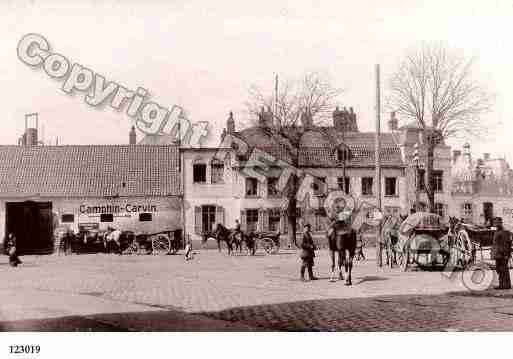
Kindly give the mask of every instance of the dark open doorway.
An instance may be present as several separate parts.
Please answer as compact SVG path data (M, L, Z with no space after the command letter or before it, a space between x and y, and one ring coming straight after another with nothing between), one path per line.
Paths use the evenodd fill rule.
M494 215L493 210L493 203L488 202L484 202L483 205L483 214L486 222L490 222L490 224L492 220Z
M52 222L52 202L39 202L28 201L24 202L6 202L6 235L13 232L17 239L17 248L19 254L44 253L51 253L53 249Z

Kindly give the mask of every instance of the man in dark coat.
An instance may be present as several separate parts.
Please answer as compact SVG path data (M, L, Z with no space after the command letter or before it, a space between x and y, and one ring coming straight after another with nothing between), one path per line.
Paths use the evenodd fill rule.
M9 258L9 264L14 267L18 266L17 265L22 263L17 254L17 242L16 238L13 233L9 233L7 240L5 244Z
M305 282L305 271L307 268L310 281L318 279L313 275L313 271L315 252L316 248L311 234L311 228L310 224L305 224L304 229L301 246L302 250L301 255L302 264L300 273L301 275L300 279Z
M499 279L499 286L495 289L511 289L511 283L508 263L511 252L511 233L503 228L502 218L496 217L493 221L494 225L498 230L494 233L492 251L496 264L496 269Z

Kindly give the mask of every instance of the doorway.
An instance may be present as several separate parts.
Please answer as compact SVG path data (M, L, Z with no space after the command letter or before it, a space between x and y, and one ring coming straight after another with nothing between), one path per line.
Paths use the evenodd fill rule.
M39 202L27 201L25 202L6 202L6 236L10 233L14 233L17 240L17 249L19 254L50 253L53 251L52 220L52 202Z
M493 212L493 203L489 202L484 202L483 205L483 214L487 223L491 223L492 220L494 215Z

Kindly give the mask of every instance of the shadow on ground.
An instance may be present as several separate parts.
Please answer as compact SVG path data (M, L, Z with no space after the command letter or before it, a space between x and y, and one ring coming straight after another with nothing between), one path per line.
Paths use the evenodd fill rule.
M511 293L489 291L480 293L458 292L439 295L401 295L360 298L310 300L251 306L235 307L220 311L210 312L186 313L179 310L147 307L152 310L138 312L93 314L88 315L0 322L0 331L205 331L509 331L513 330L513 306ZM368 276L366 280L383 280L379 277Z
M198 313L212 318L244 324L263 330L284 331L509 331L513 330L513 305L508 296L487 295L487 300L482 301L483 293L476 295L469 292L455 292L442 295L402 295L365 298L331 299L301 301L255 306L231 308L223 311ZM379 277L368 277L367 280L383 280Z

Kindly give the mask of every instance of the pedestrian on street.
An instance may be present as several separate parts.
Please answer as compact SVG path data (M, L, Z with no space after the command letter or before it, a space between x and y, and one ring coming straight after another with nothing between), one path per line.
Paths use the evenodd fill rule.
M302 262L300 273L300 279L305 282L305 270L308 270L309 280L315 280L319 279L313 275L313 271L315 252L316 248L311 234L311 228L310 224L305 224L304 229L301 246L302 250L300 258L301 258Z
M9 233L7 240L5 244L6 245L7 253L9 257L9 264L14 267L22 263L17 254L17 243L16 238L13 233Z
M496 265L496 269L499 279L499 286L494 289L511 289L511 283L508 263L511 255L511 247L512 243L511 238L511 233L503 228L503 222L501 217L496 217L493 221L494 226L497 228L493 238L492 252Z
M186 242L185 251L185 260L192 260L193 258L193 254L192 241L190 237L189 237Z

